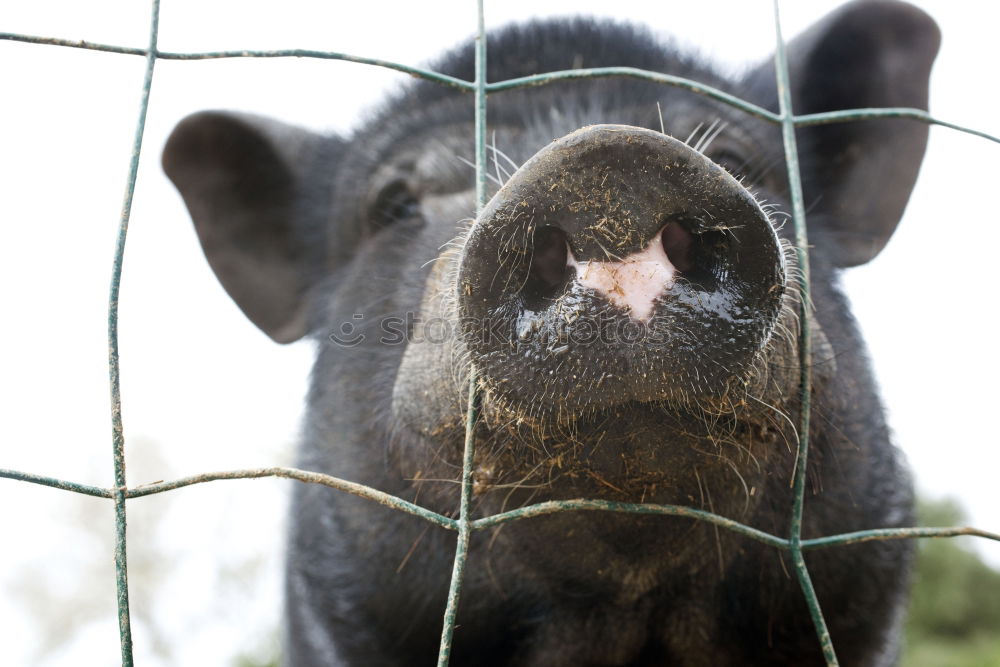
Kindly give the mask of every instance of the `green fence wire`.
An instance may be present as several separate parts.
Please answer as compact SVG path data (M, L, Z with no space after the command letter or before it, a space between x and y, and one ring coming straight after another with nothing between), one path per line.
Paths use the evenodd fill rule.
M132 667L133 657L129 607L126 543L126 500L202 483L228 479L279 477L323 485L371 500L457 532L456 552L441 637L438 665L448 665L471 532L518 520L564 511L593 511L682 516L704 521L790 553L828 667L839 664L802 554L808 550L875 540L951 537L965 535L1000 541L1000 534L964 527L873 529L803 540L801 534L809 437L811 371L808 244L794 128L798 127L883 117L906 117L945 127L1000 143L999 137L937 119L923 110L904 108L855 109L797 116L792 111L785 46L780 27L779 0L773 0L776 39L775 62L779 108L777 114L699 82L670 75L627 67L610 67L557 71L497 82L486 82L486 39L483 0L478 0L474 82L402 64L342 53L299 49L261 51L169 52L157 50L160 0L152 0L149 40L147 49L0 32L0 40L78 48L145 57L146 63L137 122L115 250L108 308L108 333L114 486L107 489L14 470L0 469L1 477L113 500L116 524L116 587L122 666ZM685 506L641 504L582 499L543 502L475 520L470 519L474 433L480 397L474 369L470 375L459 519L453 519L364 485L317 473L282 467L275 467L217 472L129 488L125 476L125 442L121 411L118 342L118 299L123 258L154 69L157 60L199 60L225 58L285 58L290 57L338 60L387 68L470 92L474 94L477 213L485 204L487 191L486 96L491 92L520 87L542 85L566 79L618 76L638 78L690 90L781 126L789 181L800 278L800 400L802 404L794 482L794 497L788 537L772 535L719 515Z

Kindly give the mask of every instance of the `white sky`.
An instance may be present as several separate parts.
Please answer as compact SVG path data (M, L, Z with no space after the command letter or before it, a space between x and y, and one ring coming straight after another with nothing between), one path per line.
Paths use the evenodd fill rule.
M288 463L295 440L312 349L306 344L278 347L246 321L224 293L205 264L183 205L158 167L159 153L171 128L182 116L205 107L251 110L321 130L345 130L357 124L361 113L407 77L362 65L312 60L231 60L157 63L122 283L120 337L124 418L132 485L206 471ZM110 427L106 361L106 301L113 249L144 65L142 58L2 41L0 45L0 229L0 286L6 315L0 334L0 466L104 486L111 485ZM957 495L981 528L999 530L995 487L1000 439L988 426L997 404L996 277L990 272L998 245L995 168L1000 146L935 127L920 181L897 235L875 263L852 271L845 280L872 351L898 443L912 462L920 488L933 495ZM279 554L287 481L219 482L130 503L130 555L162 578L132 578L137 657L139 664L223 664L239 647L250 648L279 616ZM181 51L302 47L338 51L419 65L473 33L474 1L329 3L308 1L162 0L160 50ZM104 596L82 611L93 621L45 664L114 664L118 655L111 563L112 504L0 479L6 547L0 551L0 664L28 664L43 630L5 592L39 572L51 594L52 613L66 613L75 588L87 583ZM1000 12L995 3L922 0L943 29L944 41L932 83L932 112L938 117L1000 135L994 35ZM689 3L614 1L615 17L640 22L702 48L706 55L730 65L762 58L773 48L771 2L762 0ZM148 4L132 0L9 0L0 5L0 30L143 47L148 40ZM792 36L839 2L784 2L785 36ZM540 2L486 0L489 27L540 14ZM218 568L252 559L255 566L235 585L243 602L223 604ZM583 13L607 16L606 2L545 2L545 15ZM167 661L154 657L156 638L171 644L175 656ZM988 556L1000 564L1000 548L993 544Z

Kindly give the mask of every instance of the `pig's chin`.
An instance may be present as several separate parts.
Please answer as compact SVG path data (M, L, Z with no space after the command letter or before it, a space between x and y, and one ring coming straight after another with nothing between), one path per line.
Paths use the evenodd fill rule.
M614 419L630 419L666 413L674 414L687 413L692 409L690 405L666 399L643 400L627 396L609 397L604 400L594 400L587 404L575 408L567 405L553 405L543 402L523 402L487 393L483 396L481 413L487 424L494 427L515 424L532 429L540 433L552 433L567 428L576 428L582 425Z
M568 393L554 398L552 392L540 396L522 395L486 390L482 399L483 413L487 420L495 424L513 420L541 427L548 425L556 427L592 420L601 416L618 417L629 414L656 413L670 412L675 413L733 412L733 406L740 401L731 401L725 393L714 395L688 393L669 388L627 385L611 391L594 390Z
M533 369L525 380L534 379L533 384L520 383L517 371L510 372L506 381L497 382L488 372L482 375L484 413L494 422L512 419L538 423L567 424L602 414L617 415L634 412L732 412L734 405L741 403L746 391L746 373L721 373L715 376L704 374L697 376L680 367L671 367L661 359L659 364L637 361L633 364L601 363L589 373L572 373L567 377L558 377ZM630 369L643 363L647 366L640 372L631 372ZM604 362L614 355L606 352Z

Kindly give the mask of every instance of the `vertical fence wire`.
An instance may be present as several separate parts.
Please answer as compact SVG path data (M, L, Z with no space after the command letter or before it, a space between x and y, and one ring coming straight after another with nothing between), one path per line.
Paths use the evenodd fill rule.
M479 411L479 395L475 368L470 366L461 487L461 496L456 549L443 624L438 660L439 667L446 667L449 661L472 527L470 514L474 449L474 433ZM477 28L475 42L475 74L474 109L476 214L477 218L485 205L487 192L486 183L486 61L487 55L483 0L477 0Z
M159 0L152 0L149 42L146 58L146 66L141 94L139 114L132 149L114 256L108 306L108 333L114 479L113 495L116 531L115 561L116 579L116 593L122 662L123 667L133 667L133 657L128 588L126 534L126 496L127 490L124 431L121 405L118 330L119 296L125 246L140 157L156 55L159 13Z
M799 440L794 469L794 497L790 524L789 549L796 575L804 595L827 665L833 667L839 664L804 558L801 538L810 437L812 352L811 347L811 321L810 274L807 231L797 147L786 48L780 25L779 0L773 0L775 37L776 43L774 61L784 149L794 224L796 253L798 266L799 321L800 419L798 429Z

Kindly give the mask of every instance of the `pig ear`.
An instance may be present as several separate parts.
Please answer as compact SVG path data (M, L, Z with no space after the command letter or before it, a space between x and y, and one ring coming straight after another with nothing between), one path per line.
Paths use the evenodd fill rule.
M800 128L798 132L805 202L810 211L810 241L830 252L835 264L845 267L866 263L882 250L897 226L914 184L927 143L928 125L912 119L878 119ZM927 110L929 74L940 44L940 33L932 18L914 6L890 0L862 0L844 6L789 43L788 54L794 112L799 115L844 109L876 107L907 107ZM767 70L773 78L773 66Z
M309 202L312 212L302 206L312 182L309 177L328 140L307 131L251 115L212 111L193 114L179 123L168 140L162 159L165 172L181 193L195 225L205 256L223 286L249 319L274 340L284 343L295 341L306 333L305 296L318 264L322 264L322 220L310 220L306 216L322 214L322 203Z

